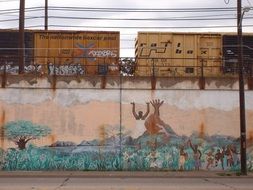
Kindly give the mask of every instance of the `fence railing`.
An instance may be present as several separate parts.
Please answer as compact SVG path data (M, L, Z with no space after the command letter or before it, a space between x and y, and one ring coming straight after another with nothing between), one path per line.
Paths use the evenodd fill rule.
M237 76L238 71L237 60L233 59L220 59L200 58L196 59L186 58L148 58L106 57L103 58L99 57L92 57L93 61L88 57L83 58L61 57L25 57L24 73L27 74L42 75L77 76L93 76L97 75L110 76L129 76L152 77L210 77L233 76ZM19 56L0 56L0 73L2 74L19 75ZM245 76L253 76L253 60L245 59L244 62L244 72Z

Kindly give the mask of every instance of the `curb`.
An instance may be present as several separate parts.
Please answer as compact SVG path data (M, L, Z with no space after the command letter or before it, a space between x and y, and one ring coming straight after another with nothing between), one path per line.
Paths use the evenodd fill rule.
M12 177L21 178L25 177L30 178L52 178L50 177L57 178L67 177L70 178L253 178L253 173L249 172L247 176L239 175L238 172L220 172L200 171L181 171L160 172L152 171L142 172L130 171L116 172L100 171L96 172L92 171L83 171L85 172L77 171L51 171L53 172L47 171L10 171L6 172L4 171L0 171L0 178L7 178Z

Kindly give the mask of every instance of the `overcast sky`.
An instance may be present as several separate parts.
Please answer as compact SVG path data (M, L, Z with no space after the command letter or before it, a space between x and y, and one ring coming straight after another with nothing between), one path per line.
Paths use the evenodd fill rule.
M236 32L236 9L232 11L227 11L195 12L184 12L180 11L170 12L107 12L75 11L49 10L49 29L90 30L100 30L121 31L121 56L134 56L134 39L136 38L137 32L146 30L151 31L159 31L198 32ZM237 6L237 0L137 0L70 0L66 1L60 0L48 0L49 7L55 6L60 7L78 7L101 8L128 8L151 9L173 9L196 8L224 8L229 9ZM5 12L4 10L19 8L19 0L0 0L0 28L18 28L18 20L6 21L10 19L18 19L18 11ZM43 9L38 8L27 12L25 24L26 28L43 29L44 22L43 18L30 18L28 17L41 16L45 15ZM146 20L108 20L66 19L52 18L53 16L76 17L80 17L84 18L91 17L109 18L113 19L118 18L123 19L127 18L134 19L148 19ZM253 9L252 11L245 14L243 22L243 32L253 32L253 27L246 27L246 25L253 25ZM36 7L44 8L45 0L26 0L26 10ZM253 6L253 0L242 0L243 6ZM233 18L235 19L205 20L195 20L199 18ZM149 20L152 19L184 19L182 20ZM227 27L224 28L215 26L235 26L231 28ZM173 27L164 29L157 27ZM147 29L138 27L152 27ZM193 20L183 20L188 18ZM60 26L51 26L53 25L62 25ZM192 28L183 28L185 27L194 27Z

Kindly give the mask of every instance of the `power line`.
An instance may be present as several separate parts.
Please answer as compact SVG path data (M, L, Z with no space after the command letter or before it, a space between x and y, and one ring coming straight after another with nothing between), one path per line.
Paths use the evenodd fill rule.
M119 11L140 11L151 11L149 12L155 11L153 12L160 11L211 11L228 11L228 10L232 11L236 10L236 7L234 7L214 8L210 7L206 8L149 8L151 9L147 8L107 8L83 7L72 7L54 6L50 6L47 8L51 9L70 10L92 10L96 11L99 10L103 10ZM41 8L45 8L40 6L36 6L34 7L26 7L26 9L32 9ZM5 9L0 10L1 11L7 11L20 10L17 8L15 9ZM5 1L9 1L11 0L7 0Z
M0 0L0 3L5 2L9 2L20 1L18 0Z
M124 20L127 21L190 21L207 20L233 20L237 18L229 17L211 18L202 18L200 15L199 18L115 18L97 17L77 17L59 16L49 16L49 18L56 19L65 19L82 20L103 20L120 21ZM252 19L253 17L247 17L244 19Z
M101 8L83 7L66 7L50 6L49 9L50 10L70 11L83 11L102 12L221 12L236 11L236 7L222 8L183 8L165 9L161 9L163 8L157 9L150 9L144 8L146 9L138 8Z
M13 14L17 13L18 14L19 13L19 9L7 9L3 10L0 10L0 15L10 14L15 13ZM44 11L44 8L40 7L35 7L33 8L26 8L25 12L27 13L28 12L40 11Z
M28 17L24 18L27 20L34 19L39 19L43 18L44 20L44 16L34 16L32 17ZM10 19L0 20L0 22L5 22L18 21L19 19L20 18L16 18L14 19Z
M78 17L60 16L49 16L50 19L61 19L70 20L68 19L75 20L102 20L119 21L123 21L121 20L130 21L196 21L215 20L233 20L237 18L229 17L208 17L207 15L205 16L201 16L190 18L192 17L176 17L162 18L164 17L156 18L117 18L99 17ZM26 17L26 19L33 19L44 18L44 16L36 16L32 17ZM14 21L18 20L18 18L16 19L10 19L0 20L0 22ZM245 19L253 19L253 17L247 16L249 17L245 17ZM12 16L14 16L13 14ZM17 14L16 16L18 16Z
M86 26L68 25L57 25L53 24L49 26L52 27L57 27L61 28L62 27L67 28L71 28L71 27L75 28L79 28L83 27L88 28L92 28L96 29L98 28L103 29L107 28L116 29L188 29L209 28L233 28L237 26L235 25L222 25L204 26L102 26L104 27L96 26L90 26L84 25ZM242 27L253 27L253 25L245 25Z

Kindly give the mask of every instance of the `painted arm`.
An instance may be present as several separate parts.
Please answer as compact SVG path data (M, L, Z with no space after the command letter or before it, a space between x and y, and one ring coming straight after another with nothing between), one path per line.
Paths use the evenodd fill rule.
M143 115L142 119L144 120L148 115L150 111L149 103L145 103L147 104L147 112Z
M200 150L198 150L199 154L199 159L201 159L202 154Z
M195 153L195 150L191 142L191 140L187 141L189 142L191 148Z
M132 112L135 118L135 119L139 119L138 115L136 114L135 107L135 103L134 102L130 103L133 105L132 108Z
M159 116L160 115L159 110L160 106L162 105L164 101L160 101L160 99L158 99L154 100L150 101L150 102L154 108L155 109L154 114Z

